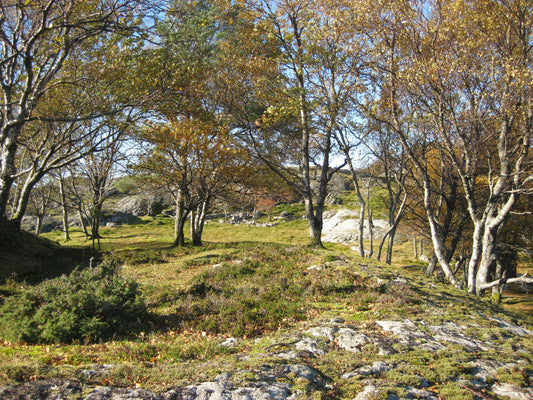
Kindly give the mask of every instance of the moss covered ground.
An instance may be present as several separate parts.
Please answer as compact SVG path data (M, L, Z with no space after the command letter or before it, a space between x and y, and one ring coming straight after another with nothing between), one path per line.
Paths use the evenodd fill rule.
M284 222L272 227L237 225L210 222L206 225L203 246L172 248L172 222L168 217L144 218L137 224L102 229L102 256L120 263L120 274L139 283L151 316L147 330L132 337L119 337L103 342L89 338L72 344L38 344L0 342L0 385L52 377L81 379L88 384L146 388L158 392L211 379L223 372L252 371L261 365L287 362L273 357L271 352L290 348L297 335L322 321L341 319L346 325L376 336L384 335L375 322L380 320L423 321L428 327L451 322L466 322L467 336L492 343L486 351L474 352L454 343L433 352L397 341L390 342L395 351L388 355L381 354L374 343L367 343L358 354L343 351L333 342L328 344L326 353L308 362L334 382L321 392L322 398L354 398L365 386L363 378L342 378L345 373L381 360L396 367L380 374L382 395L392 392L401 397L406 387L424 388L448 399L476 399L476 389L465 383L472 379L473 364L479 360L496 360L500 366L495 376L498 381L525 387L532 386L533 340L531 336L512 336L492 319L499 318L526 329L533 329L530 295L506 296L502 305L492 305L488 299L471 296L442 282L436 282L425 277L422 265L413 262L400 246L391 266L369 259L361 258L346 246L326 244L325 250L307 246L307 226L304 220ZM38 271L34 277L28 272L25 277L9 274L0 287L0 298L14 295L26 285L32 285L47 277ZM73 232L73 241L62 245L83 255L90 250L80 232ZM504 367L518 358L525 361L524 367ZM220 345L229 337L236 338L238 344L233 347ZM60 232L45 235L52 241L61 242ZM94 375L83 371L98 371Z

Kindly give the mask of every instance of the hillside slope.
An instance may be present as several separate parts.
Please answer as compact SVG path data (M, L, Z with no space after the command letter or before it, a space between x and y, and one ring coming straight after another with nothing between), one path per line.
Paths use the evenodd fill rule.
M345 247L331 246L326 250L318 250L294 243L296 237L305 237L305 222L292 222L268 228L227 226L213 222L206 227L206 247L174 249L168 246L168 224L163 220L147 220L143 226L111 228L106 233L109 256L123 261L122 274L140 282L153 316L153 330L133 338L118 338L113 342L39 346L4 342L0 347L1 379L4 385L0 392L1 399L211 399L491 399L533 399L533 321L531 315L511 312L438 282L427 280L420 267L390 266L359 257ZM242 240L232 242L229 235L235 235Z

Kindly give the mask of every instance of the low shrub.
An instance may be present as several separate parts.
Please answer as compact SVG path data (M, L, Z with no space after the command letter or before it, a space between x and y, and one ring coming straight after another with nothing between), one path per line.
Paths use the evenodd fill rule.
M143 328L143 324L147 319L147 310L136 283L122 278L118 275L115 266L104 263L98 267L74 270L69 276L65 275L22 290L19 294L9 297L0 309L0 333L5 339L13 341L23 341L27 343L66 343L85 340L107 340L118 335L124 335Z

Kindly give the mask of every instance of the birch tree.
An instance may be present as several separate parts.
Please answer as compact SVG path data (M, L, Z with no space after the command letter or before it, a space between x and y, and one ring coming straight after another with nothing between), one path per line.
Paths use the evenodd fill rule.
M491 284L488 280L495 261L499 235L519 197L531 194L532 168L530 152L532 129L531 70L532 12L530 3L518 1L451 1L409 1L394 3L376 2L368 13L380 16L368 25L371 32L375 33L373 53L381 95L388 100L388 121L413 163L424 188L424 203L432 235L434 251L448 279L457 286L461 286L451 269L445 253L443 231L431 202L431 181L423 154L416 153L421 141L440 147L445 163L453 167L459 179L474 229L471 241L472 251L468 269L468 291L479 293Z
M51 88L70 83L58 78L60 72L73 51L82 44L104 33L121 31L126 32L132 28L133 16L135 12L143 13L139 2L123 1L99 1L89 2L46 0L33 1L10 0L0 3L0 82L1 86L0 121L0 221L3 225L6 219L6 207L14 180L17 174L16 159L19 148L19 140L25 126L29 121L46 118L46 115L35 113L38 105Z

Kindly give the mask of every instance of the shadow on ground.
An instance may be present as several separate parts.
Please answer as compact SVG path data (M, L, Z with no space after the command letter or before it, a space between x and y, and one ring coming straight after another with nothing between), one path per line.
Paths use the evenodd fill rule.
M4 283L9 279L35 284L47 279L70 273L78 266L84 267L89 265L92 258L99 258L98 254L89 247L78 248L62 246L55 242L39 237L27 232L5 227L0 230L0 284Z

